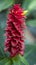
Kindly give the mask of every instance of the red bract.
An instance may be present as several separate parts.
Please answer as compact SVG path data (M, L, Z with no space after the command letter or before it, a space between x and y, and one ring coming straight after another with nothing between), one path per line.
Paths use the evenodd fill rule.
M5 47L6 45L5 51L9 51L11 57L12 56L13 57L14 56L18 54L19 54L23 55L24 53L24 37L23 33L24 35L25 23L24 25L25 21L25 16L23 14L22 16L23 10L20 6L19 4L15 4L13 7L13 8L10 9L7 20L7 26L5 30L6 30L6 38L7 36L5 43Z

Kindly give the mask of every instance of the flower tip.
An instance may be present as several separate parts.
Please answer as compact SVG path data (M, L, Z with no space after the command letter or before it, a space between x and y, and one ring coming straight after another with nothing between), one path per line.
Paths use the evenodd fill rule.
M22 15L26 15L28 12L28 10L24 10L26 11L23 11Z

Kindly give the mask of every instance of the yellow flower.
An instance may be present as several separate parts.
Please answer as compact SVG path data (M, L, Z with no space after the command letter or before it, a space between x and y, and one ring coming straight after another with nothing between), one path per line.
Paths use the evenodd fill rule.
M28 10L24 10L26 11L23 11L22 15L26 15L28 12Z

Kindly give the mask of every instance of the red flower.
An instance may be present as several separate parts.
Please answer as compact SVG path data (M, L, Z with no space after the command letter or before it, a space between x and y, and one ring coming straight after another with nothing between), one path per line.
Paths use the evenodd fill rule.
M5 30L6 30L6 38L7 36L5 43L5 47L6 45L5 51L9 51L11 57L12 56L13 57L14 56L18 54L19 54L23 55L24 53L24 39L23 41L24 35L23 36L24 32L25 31L23 31L25 27L25 23L24 25L25 21L25 16L23 14L22 16L23 10L20 6L19 4L15 4L13 7L13 8L10 9L8 16L7 22L7 26ZM24 17L24 21L23 19Z

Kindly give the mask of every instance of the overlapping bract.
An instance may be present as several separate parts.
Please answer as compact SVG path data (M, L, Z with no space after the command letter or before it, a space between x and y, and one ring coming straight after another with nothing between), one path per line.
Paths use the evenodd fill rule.
M18 54L19 54L23 55L24 53L24 37L23 33L24 35L25 23L25 16L23 14L22 16L23 10L20 6L19 4L15 4L13 7L13 8L10 9L7 20L7 26L5 30L6 30L6 37L7 37L5 41L5 47L6 45L5 51L9 51L11 57L12 56L13 57L14 56Z

